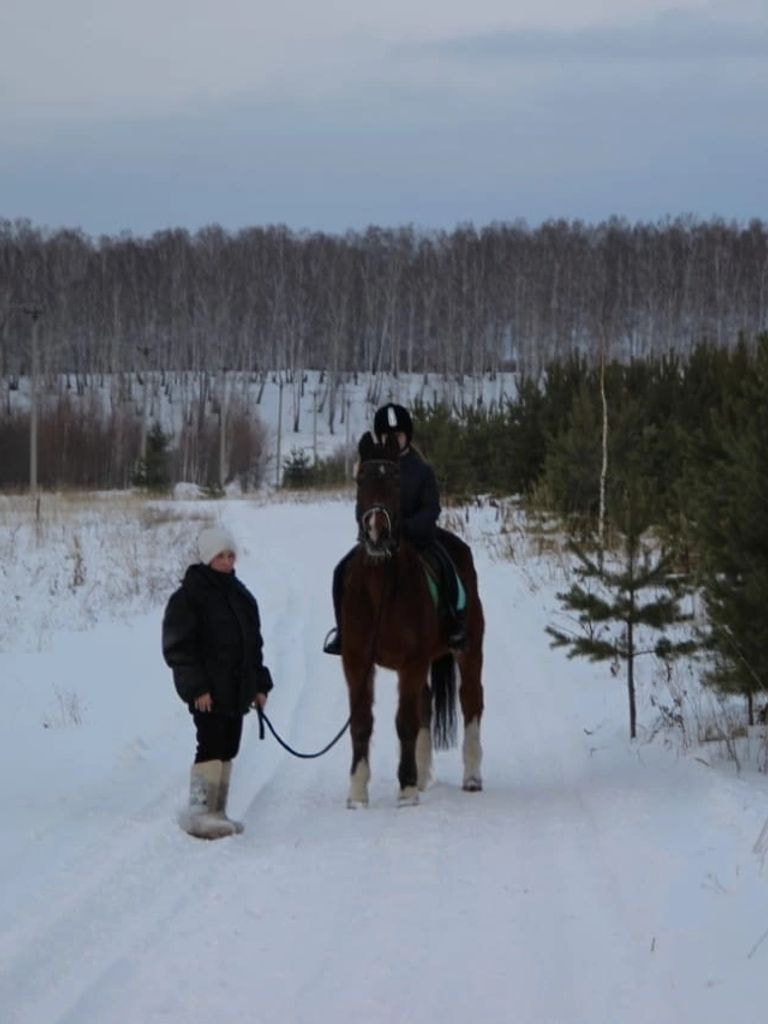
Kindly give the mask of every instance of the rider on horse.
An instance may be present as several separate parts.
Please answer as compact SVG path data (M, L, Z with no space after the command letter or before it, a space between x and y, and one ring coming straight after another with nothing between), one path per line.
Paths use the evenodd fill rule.
M377 411L374 418L374 430L380 444L390 435L396 439L399 449L401 527L404 539L411 543L429 564L437 568L445 598L448 621L448 647L454 650L461 650L465 647L464 610L458 608L458 583L454 566L439 538L442 531L436 524L441 510L437 483L433 469L412 445L413 423L410 414L401 404L389 403ZM348 561L355 552L355 547L338 563L334 571L332 588L336 625L325 642L323 649L328 654L341 654L341 608L345 573Z

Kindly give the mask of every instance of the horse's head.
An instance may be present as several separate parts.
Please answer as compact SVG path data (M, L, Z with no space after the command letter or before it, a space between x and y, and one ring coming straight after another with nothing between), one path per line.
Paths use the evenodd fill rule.
M397 544L399 528L400 490L399 449L395 438L388 437L384 444L377 444L370 433L365 433L358 444L359 464L357 475L357 495L356 508L359 527L359 536L369 558L378 561L390 557Z

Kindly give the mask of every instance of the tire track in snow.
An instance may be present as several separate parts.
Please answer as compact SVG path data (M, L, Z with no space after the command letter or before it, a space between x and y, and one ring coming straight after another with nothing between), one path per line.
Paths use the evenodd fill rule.
M544 632L550 612L522 592L528 585L520 573L508 588L508 601L487 603L487 630L486 799L485 814L492 818L504 815L515 825L506 834L507 874L522 893L511 908L517 927L510 933L509 968L512 985L534 997L523 1009L525 1019L556 1022L558 1006L573 1006L569 1024L590 1024L653 1019L658 1024L678 1024L686 1019L672 1003L654 990L650 927L645 931L639 890L636 904L628 904L622 864L611 849L611 832L619 822L627 823L626 804L634 795L614 787L609 768L592 755L600 740L586 734L600 724L585 717L582 687L605 688L606 719L622 723L621 693L590 664L568 665L569 689L549 683L553 676L565 670L562 652L550 650ZM503 720L494 715L494 693L505 712ZM529 637L529 643L521 650L509 637ZM510 616L519 616L514 632L506 628ZM532 989L529 978L541 976L541 987ZM492 576L494 568L489 564L480 571ZM645 838L641 830L636 840L640 846ZM626 835L615 849L625 849ZM500 869L489 866L489 876Z
M317 528L307 531L307 508L300 503L283 509L288 524L281 536L270 543L269 552L244 562L242 576L259 597L265 637L265 655L276 684L265 710L280 737L297 751L312 753L324 747L343 725L349 712L340 660L321 653L323 639L333 620L331 585L333 566L349 546L350 510L345 503L334 502L310 508ZM342 749L347 763L349 742L346 737L321 759L297 759L282 749L268 731L263 742L256 741L257 719L252 715L233 779L233 796L236 802L247 794L246 824L252 813L258 814L267 793L276 790L276 802L296 800L326 767L326 760L336 758ZM258 552L258 522L244 509L235 528L251 552ZM318 564L318 544L322 544L327 566L325 571L306 572L304 566ZM254 793L252 779L263 780Z

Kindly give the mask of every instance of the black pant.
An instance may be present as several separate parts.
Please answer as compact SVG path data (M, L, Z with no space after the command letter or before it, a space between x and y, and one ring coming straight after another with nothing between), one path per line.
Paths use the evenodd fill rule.
M212 712L201 712L196 710L192 712L197 732L197 750L194 763L198 763L214 760L230 761L238 754L243 726L243 715L223 715Z
M337 628L340 627L341 619L341 607L343 595L344 579L348 563L357 550L357 546L355 546L344 556L336 566L333 573L332 588L332 595Z
M459 595L459 582L457 570L449 552L442 541L440 534L446 532L437 527L435 539L419 553L428 563L437 577L441 603L444 609L450 616L454 616L458 613Z

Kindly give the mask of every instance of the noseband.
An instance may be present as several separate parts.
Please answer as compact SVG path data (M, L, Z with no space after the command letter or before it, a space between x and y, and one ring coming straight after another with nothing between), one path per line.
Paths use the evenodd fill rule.
M381 505L373 505L360 516L360 539L364 546L368 557L374 560L381 560L390 558L396 546L396 540L393 533L391 516L389 510ZM383 528L379 524L379 519L383 519Z

